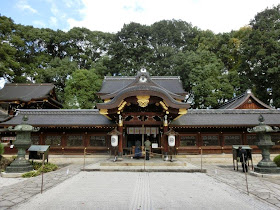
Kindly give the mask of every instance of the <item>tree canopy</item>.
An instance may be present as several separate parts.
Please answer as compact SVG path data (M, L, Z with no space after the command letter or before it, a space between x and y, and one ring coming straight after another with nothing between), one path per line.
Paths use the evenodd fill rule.
M248 25L230 33L215 34L208 30L204 31L184 21L178 20L164 20L156 22L149 26L136 23L125 24L119 32L115 34L89 30L85 28L74 28L66 32L59 30L55 31L47 28L41 29L17 24L10 18L0 15L0 76L8 82L20 83L33 82L37 83L50 82L55 84L58 98L65 104L65 108L92 108L98 100L95 94L100 88L103 77L107 75L116 75L121 76L134 75L143 67L147 69L151 75L163 76L174 75L180 76L189 98L192 102L192 108L216 108L226 101L250 88L263 101L275 107L280 107L280 66L279 62L280 42L280 5L268 8L257 14Z

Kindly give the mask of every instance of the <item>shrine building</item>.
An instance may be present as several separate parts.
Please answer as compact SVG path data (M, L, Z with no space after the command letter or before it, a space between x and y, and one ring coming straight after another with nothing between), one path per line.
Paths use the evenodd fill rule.
M273 109L261 101L249 90L227 102L218 109L189 109L190 105L185 100L186 95L179 77L171 76L151 76L145 70L141 70L135 77L123 77L117 76L105 77L101 89L97 94L104 102L97 104L97 109L61 109L62 105L57 101L53 84L7 84L0 92L0 102L1 110L0 115L1 127L15 126L22 122L22 117L27 115L29 124L36 127L40 127L40 132L32 133L32 144L49 145L51 154L83 154L85 147L88 153L97 154L110 154L112 150L110 132L118 130L118 155L134 155L136 141L140 141L142 146L147 138L152 142L152 153L164 154L168 151L168 134L171 132L175 134L175 146L177 154L198 154L202 148L204 153L218 154L219 153L232 153L232 145L250 145L254 152L260 152L255 145L256 135L247 132L247 128L257 126L259 114L263 116L267 125L274 126L280 126L280 110ZM275 144L271 150L272 153L280 152L280 134L272 134L272 140ZM15 140L15 133L8 132L1 132L1 140ZM7 153L16 153L15 149L5 148Z

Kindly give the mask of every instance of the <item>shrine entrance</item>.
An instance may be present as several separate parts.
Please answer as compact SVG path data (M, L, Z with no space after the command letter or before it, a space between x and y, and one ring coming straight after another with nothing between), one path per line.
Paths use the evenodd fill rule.
M135 150L138 146L143 153L144 150L144 142L148 139L151 141L152 145L152 152L155 153L160 153L161 155L161 142L160 127L126 127L125 133L124 148L125 154L129 154L133 156L135 154Z
M144 149L144 142L148 137L152 144L152 151L159 153L167 153L168 151L167 133L169 129L169 123L174 120L187 113L188 104L184 102L185 97L185 93L176 94L164 88L153 80L147 72L142 69L137 75L135 79L122 88L112 93L102 94L99 97L105 101L96 105L100 113L104 115L111 120L116 123L118 132L118 155L122 156L124 152L126 154L135 152L136 146L140 147L142 152ZM169 82L166 79L164 83Z

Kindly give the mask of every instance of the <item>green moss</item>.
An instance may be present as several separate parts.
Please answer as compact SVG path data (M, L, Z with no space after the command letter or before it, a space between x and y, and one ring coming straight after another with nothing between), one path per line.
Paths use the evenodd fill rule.
M276 164L279 168L280 166L280 155L277 155L273 160Z
M22 176L23 178L27 178L34 177L40 175L40 172L36 171L31 171L26 173L25 172Z
M43 166L45 167L42 167L42 163L40 162L34 162L33 165L34 171L31 171L23 174L22 177L27 178L37 176L41 174L43 170L44 174L45 173L57 170L58 168L58 166L54 164L50 163L47 163Z

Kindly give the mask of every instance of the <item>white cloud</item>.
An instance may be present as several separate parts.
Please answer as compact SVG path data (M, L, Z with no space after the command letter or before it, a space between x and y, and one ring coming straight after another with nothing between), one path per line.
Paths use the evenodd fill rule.
M81 5L82 3L82 1L80 0L63 0L63 3L69 8L73 7L77 7Z
M237 0L233 1L217 0L173 0L171 1L165 0L84 0L83 1L85 7L80 12L84 18L80 21L70 18L67 20L71 28L76 26L79 27L85 27L94 30L99 30L105 32L118 32L123 26L123 24L127 24L131 22L137 22L143 24L149 25L157 21L171 19L180 19L187 22L190 22L194 25L204 30L209 29L217 33L220 32L228 32L232 30L237 30L241 27L248 24L255 15L263 10L267 7L271 7L278 4L280 0Z
M50 21L49 19L50 25L55 26L57 26L57 18L52 16L51 18L50 16Z
M43 22L38 20L34 20L33 22L32 20L33 25L41 28L46 28L46 24Z
M34 13L38 14L38 11L33 8L28 4L26 0L20 0L17 5L17 9L18 8L23 11L27 10L28 11L32 13Z

